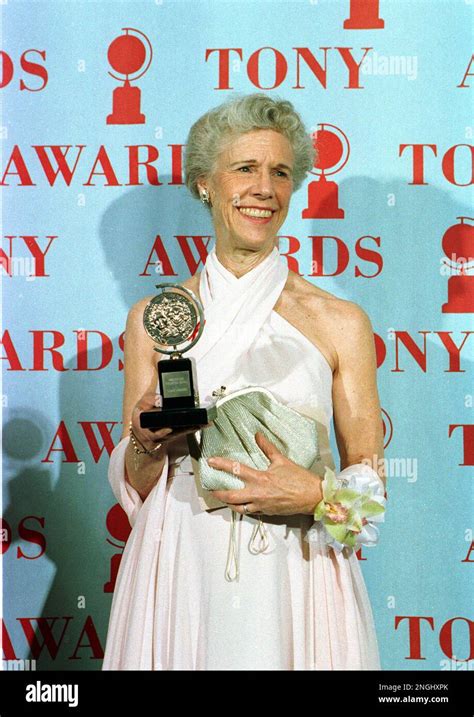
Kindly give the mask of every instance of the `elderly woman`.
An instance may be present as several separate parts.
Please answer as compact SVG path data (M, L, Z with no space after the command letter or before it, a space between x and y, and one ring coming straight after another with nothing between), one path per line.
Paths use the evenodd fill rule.
M269 390L276 402L315 422L319 453L310 467L291 459L260 431L255 432L255 444L266 458L265 470L215 454L207 463L227 475L238 474L242 484L238 489L206 491L201 484L192 445L198 445L196 429L141 429L140 412L157 404L157 353L143 326L143 311L151 296L140 301L129 311L125 336L124 434L110 457L109 481L133 528L122 557L112 604L103 669L183 670L340 670L381 669L371 607L356 553L359 545L375 545L384 507L384 478L373 468L383 456L382 419L377 389L374 341L370 319L356 303L338 298L289 270L278 250L278 233L288 213L291 196L301 185L314 160L314 145L292 103L259 93L231 99L203 115L190 129L186 153L186 185L209 209L215 231L215 246L209 253L202 272L182 283L202 301L206 321L202 337L188 354L195 357L201 402L208 402L219 388L227 395L252 385ZM330 421L333 416L341 470L336 473L329 445ZM294 449L303 437L296 432Z

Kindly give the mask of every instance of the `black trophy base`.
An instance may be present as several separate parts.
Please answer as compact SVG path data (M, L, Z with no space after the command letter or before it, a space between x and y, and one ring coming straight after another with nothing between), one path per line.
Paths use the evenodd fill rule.
M215 405L203 406L168 409L158 408L140 412L140 427L155 430L166 427L173 428L182 428L195 426L197 430L211 422L216 417L217 409Z

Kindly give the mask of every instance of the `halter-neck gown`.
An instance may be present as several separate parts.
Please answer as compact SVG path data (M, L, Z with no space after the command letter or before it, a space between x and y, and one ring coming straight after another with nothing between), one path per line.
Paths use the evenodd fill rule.
M262 516L269 543L265 551L255 554L250 545L257 518L237 515L236 532L239 566L239 580L230 581L225 578L231 520L231 508L212 501L212 495L201 488L186 439L177 442L167 456L160 478L144 502L124 477L127 436L113 449L109 466L109 480L114 493L133 527L123 553L112 601L103 670L347 670L380 669L377 641L369 598L356 554L346 547L340 554L326 546L320 530L312 540L304 540L314 521L311 515ZM210 399L213 391L223 385L228 392L251 385L267 387L279 400L317 421L321 457L310 469L323 476L325 464L334 469L329 440L332 411L332 369L317 347L273 309L289 275L287 265L275 246L270 255L239 279L220 263L213 248L200 275L200 295L206 319L203 335L188 354L195 357L201 403Z

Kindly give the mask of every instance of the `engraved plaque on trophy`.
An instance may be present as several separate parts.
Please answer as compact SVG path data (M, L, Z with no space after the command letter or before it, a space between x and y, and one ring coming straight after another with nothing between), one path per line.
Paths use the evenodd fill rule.
M216 414L215 402L204 405L199 405L199 398L195 362L193 358L182 357L199 339L204 327L204 312L201 303L192 291L177 284L163 283L155 286L161 291L145 306L143 318L145 330L156 344L155 351L169 355L170 359L159 359L157 366L161 399L161 407L141 412L140 417L141 428L157 429L165 427L180 428L195 426L197 430L211 422Z

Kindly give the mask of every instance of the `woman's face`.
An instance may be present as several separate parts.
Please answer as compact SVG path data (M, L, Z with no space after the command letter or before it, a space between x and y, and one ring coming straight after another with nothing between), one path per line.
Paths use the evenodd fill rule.
M259 129L245 133L226 145L219 155L215 170L207 182L203 182L199 187L208 189L212 206L212 214L216 232L216 238L224 248L242 248L258 250L267 246L273 246L275 238L287 215L293 187L293 175L294 156L290 142L281 134L273 130Z

